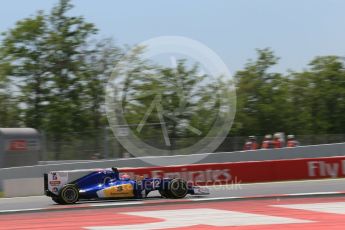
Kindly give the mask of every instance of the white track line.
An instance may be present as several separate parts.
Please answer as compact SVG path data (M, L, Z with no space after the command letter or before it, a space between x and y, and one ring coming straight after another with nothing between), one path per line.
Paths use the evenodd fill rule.
M189 199L187 200L196 201L206 201L211 200L209 201L214 200L219 200L234 199L240 199L243 197L211 197L209 198L195 198Z
M48 197L41 195L37 195L33 196L29 196L15 197L4 197L0 198L0 201L4 200L8 200L15 199L15 200L20 199L24 199L39 198L48 198Z
M22 209L6 210L0 210L0 213L12 213L21 212L32 211L36 211L47 210L47 208L33 208L31 209Z
M126 205L124 206L131 205L138 205L145 204L145 202L133 201L134 202L128 201L130 202L111 202L96 204L92 204L88 206L97 207L113 206L117 206Z
M274 184L279 184L298 183L309 183L318 182L335 181L339 181L344 180L345 182L345 178L326 178L322 179L318 179L302 180L281 181L263 182L245 183L243 183L239 181L238 184L248 186L253 185L257 185ZM233 184L233 186L237 183L230 184L232 183L225 185L216 185L206 186L204 187L212 188L232 186Z
M345 202L330 202L328 203L321 203L301 204L296 204L276 205L271 205L275 207L294 209L303 210L304 210L316 212L330 213L335 214L341 214L341 215L345 214Z
M316 195L326 195L345 194L345 192L311 192L309 193L297 193L285 194L288 196L301 196Z

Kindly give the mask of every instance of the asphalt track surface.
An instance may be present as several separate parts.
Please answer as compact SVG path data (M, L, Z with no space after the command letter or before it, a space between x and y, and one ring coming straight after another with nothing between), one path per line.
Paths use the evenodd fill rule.
M296 181L282 182L263 183L245 184L241 184L240 182L223 186L217 186L209 187L210 191L210 195L197 197L189 196L182 200L169 200L157 198L157 194L152 194L151 198L143 200L127 200L81 202L74 205L56 205L49 197L41 196L6 198L0 198L0 214L4 214L20 212L31 212L42 211L46 212L54 210L62 211L84 209L107 207L118 207L144 205L156 205L181 203L191 201L194 203L214 201L221 201L242 199L265 198L275 198L273 199L282 198L288 196L299 197L304 196L308 197L319 196L329 196L334 195L345 196L345 179L327 179L323 180Z

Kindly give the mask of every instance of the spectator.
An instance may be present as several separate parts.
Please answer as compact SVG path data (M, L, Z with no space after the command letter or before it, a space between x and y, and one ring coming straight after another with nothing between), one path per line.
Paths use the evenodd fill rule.
M265 134L264 140L263 140L261 148L264 149L269 149L274 147L273 143L272 136L271 134L267 134L266 136Z
M294 135L288 135L287 138L288 139L287 143L287 147L295 147L299 146L299 142L296 140Z
M277 134L274 134L274 138L273 142L274 148L282 148L283 146L283 142L281 138L281 135L279 133L275 133Z
M244 146L244 150L256 150L258 147L255 136L249 136L247 141L246 142Z

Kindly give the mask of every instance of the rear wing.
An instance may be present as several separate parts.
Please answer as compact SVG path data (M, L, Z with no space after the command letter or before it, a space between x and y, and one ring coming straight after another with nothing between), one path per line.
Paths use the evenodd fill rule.
M76 180L84 176L93 172L95 172L107 170L111 170L115 172L118 178L118 172L116 168L111 168L113 169L89 169L75 170L53 171L44 174L44 194L48 196L53 196L58 195L63 186Z
M48 195L48 191L49 193L48 188L48 174L46 173L44 173L44 194L47 195Z

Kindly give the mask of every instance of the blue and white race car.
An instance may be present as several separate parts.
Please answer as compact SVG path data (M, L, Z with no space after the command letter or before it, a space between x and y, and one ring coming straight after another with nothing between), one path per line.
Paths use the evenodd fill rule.
M127 198L141 199L146 198L151 191L159 191L161 197L175 199L184 198L187 194L194 195L205 195L209 194L208 188L192 186L182 179L176 178L149 178L137 177L136 179L132 179L126 174L121 176L117 168L112 168L110 169L86 170L55 171L44 174L44 190L46 195L51 197L53 201L59 204L72 204L82 200L110 199Z

